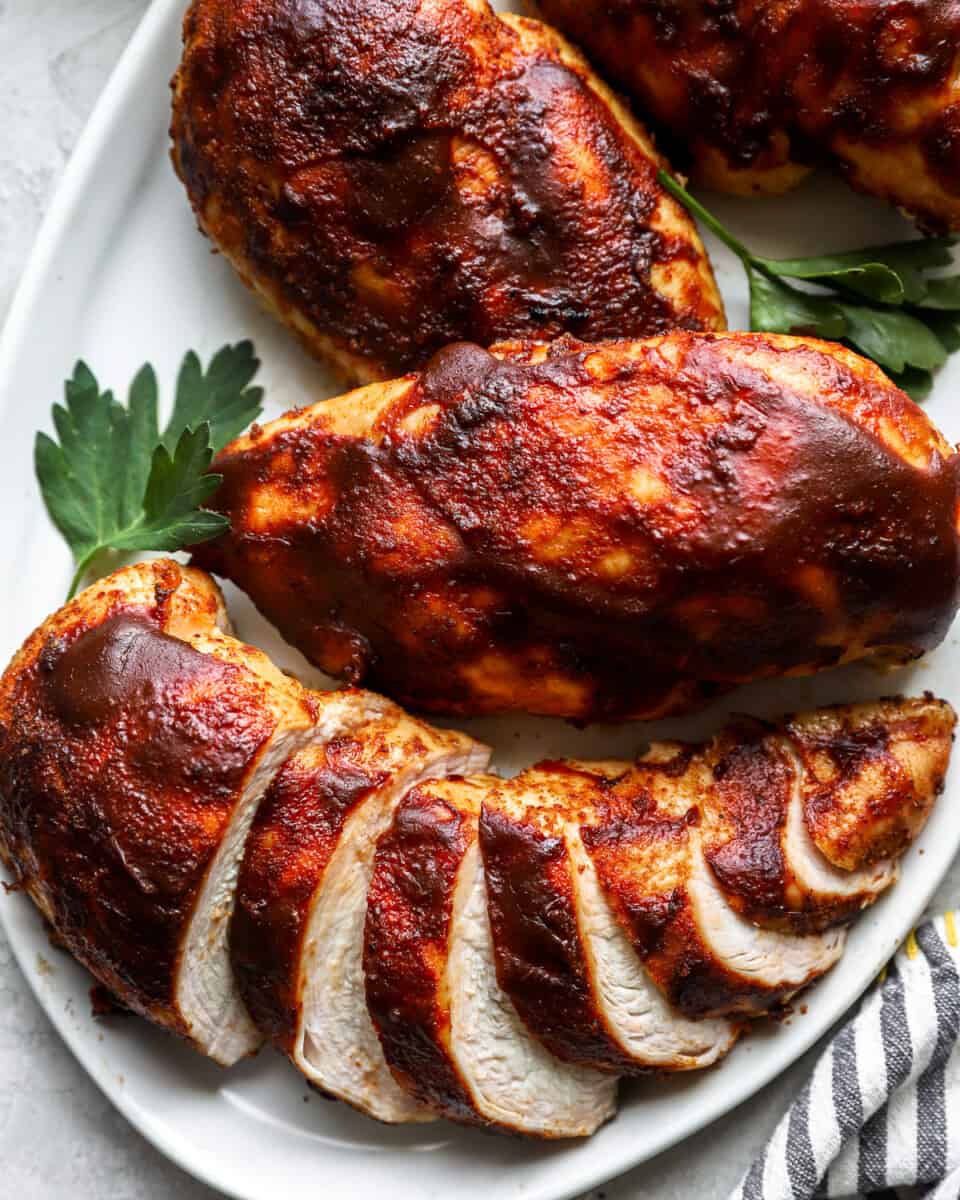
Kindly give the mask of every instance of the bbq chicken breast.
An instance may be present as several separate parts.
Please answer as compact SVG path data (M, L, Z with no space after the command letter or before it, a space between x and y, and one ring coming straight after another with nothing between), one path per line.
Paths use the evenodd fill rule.
M400 803L391 830L378 844L368 901L364 957L368 1009L396 1079L421 1101L455 1120L543 1136L567 1136L596 1127L609 1114L612 1092L603 1077L703 1068L719 1060L757 1017L779 1007L840 959L850 918L896 879L897 861L943 786L956 721L951 706L927 696L820 711L779 726L734 724L706 745L655 744L635 763L545 762L507 781L489 775L420 784ZM851 821L859 832L856 866L841 869L822 851ZM763 811L772 754L785 752L789 788L771 795L771 812ZM730 840L721 822L752 807L759 817ZM805 755L812 727L818 729L819 772ZM906 840L888 841L892 827L901 829ZM755 901L748 920L743 898Z
M296 411L232 443L214 463L225 479L211 504L231 519L231 532L195 550L197 564L235 581L291 642L328 673L372 686L417 709L470 715L515 709L585 720L656 717L690 708L734 684L771 676L807 673L862 657L907 660L941 641L956 611L960 578L960 458L919 409L872 364L833 344L771 335L677 333L641 342L500 346L491 352L462 343L438 353L423 372Z
M850 920L896 880L899 860L922 828L947 771L955 721L951 706L930 696L824 709L772 724L742 719L703 744L655 743L635 762L543 762L510 780L483 773L489 751L462 734L432 728L370 692L310 693L228 633L220 593L203 573L161 560L117 572L71 601L30 636L0 681L0 857L64 945L129 1007L226 1065L268 1038L320 1089L385 1122L414 1123L440 1118L548 1139L589 1135L615 1112L618 1076L706 1068L723 1057L755 1019L776 1009L838 961Z
M508 781L486 780L479 831L498 979L529 1030L562 1060L622 1074L707 1067L729 1050L747 1018L770 1011L835 963L844 949L845 924L896 879L899 856L921 826L944 781L956 719L949 705L927 697L824 710L778 728L758 724L730 726L705 746L657 743L636 764L545 762ZM855 811L858 852L849 867L837 868L831 843ZM816 770L804 756L811 726L823 732L816 745L829 769ZM892 826L904 830L904 840L887 840Z
M960 5L952 0L785 0L769 4L754 0L693 0L665 4L657 0L539 0L534 7L584 49L597 67L634 100L640 113L651 118L669 150L707 186L746 195L787 191L818 164L837 169L853 186L896 204L929 230L960 229Z
M415 368L449 342L467 339L486 345L507 337L553 338L567 331L588 339L648 335L676 328L723 329L723 306L694 224L655 180L660 160L647 134L565 41L538 22L493 12L484 0L196 0L184 21L184 57L173 84L173 159L203 230L266 304L299 334L310 351L336 365L349 381L384 379Z
M164 559L123 570L83 592L31 635L0 681L0 854L19 885L27 890L62 943L127 1007L186 1038L200 1051L226 1066L256 1049L262 1039L241 1001L230 967L227 944L237 871L256 806L274 773L290 753L361 724L383 702L362 692L311 694L277 670L261 652L230 637L219 591L207 576Z

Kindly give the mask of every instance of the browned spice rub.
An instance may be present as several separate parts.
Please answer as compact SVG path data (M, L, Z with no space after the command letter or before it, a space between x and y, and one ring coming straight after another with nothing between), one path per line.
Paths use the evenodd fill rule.
M366 683L418 709L473 715L517 708L589 721L655 716L686 709L735 684L763 677L808 673L861 657L912 658L940 642L956 612L960 579L960 458L919 409L872 364L827 342L757 334L675 334L642 342L502 346L492 353L464 343L442 350L420 375L365 389L291 414L229 445L215 463L225 479L212 504L233 523L230 534L196 549L196 561L240 585L287 639L328 672Z
M669 151L711 187L743 193L783 191L797 183L814 164L840 170L851 184L904 208L930 229L960 229L960 4L953 0L724 0L689 0L681 4L650 0L540 0L534 7L584 48L597 67L636 100L640 114L653 120Z
M444 344L465 338L485 345L517 335L549 339L568 331L586 339L649 335L673 328L723 329L723 308L694 223L655 181L659 160L644 132L564 41L536 21L497 16L482 0L197 0L184 18L184 61L174 81L173 155L202 228L250 284L319 356L333 360L349 380L370 381L416 368Z

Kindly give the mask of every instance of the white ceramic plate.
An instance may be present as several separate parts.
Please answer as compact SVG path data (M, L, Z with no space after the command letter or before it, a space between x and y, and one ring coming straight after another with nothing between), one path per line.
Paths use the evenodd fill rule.
M805 997L807 1011L748 1039L716 1070L697 1076L625 1086L620 1116L583 1144L542 1146L449 1127L390 1130L308 1092L290 1066L269 1051L227 1073L137 1020L91 1021L87 974L50 947L30 902L18 895L0 899L0 915L21 966L54 1024L97 1083L141 1132L184 1168L228 1193L251 1200L350 1194L353 1200L419 1200L456 1194L460 1200L562 1200L639 1163L725 1113L778 1074L832 1024L867 986L921 911L960 846L960 821L952 810L960 799L960 771L956 770L895 891L860 919L841 964ZM261 354L270 415L333 392L332 382L254 302L200 235L167 159L168 80L177 60L182 0L156 0L104 94L50 211L0 344L0 489L0 566L7 580L8 600L0 650L4 659L64 596L70 572L67 550L47 522L32 475L32 443L77 356L85 357L102 381L122 390L142 361L153 360L169 393L177 363L189 346L207 356L224 341L252 336ZM763 714L902 690L929 690L959 701L960 658L955 631L924 663L890 677L855 668L809 680L745 689L693 720L578 732L564 723L529 719L475 721L471 730L494 744L497 767L507 771L545 755L630 756L653 734L696 736L716 727L730 710ZM907 236L907 227L890 211L824 180L776 203L717 201L714 206L760 249L784 256L850 247ZM242 634L306 676L315 676L238 595L229 595ZM941 374L928 409L954 442L960 437L960 354ZM745 324L746 300L740 268L722 248L711 245L733 328Z

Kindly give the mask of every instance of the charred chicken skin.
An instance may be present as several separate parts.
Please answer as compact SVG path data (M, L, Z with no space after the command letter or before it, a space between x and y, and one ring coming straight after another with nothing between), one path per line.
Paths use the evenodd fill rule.
M835 168L855 187L896 204L929 230L960 229L960 5L953 0L783 0L690 0L669 4L658 0L537 0L536 9L582 47L607 77L636 101L639 113L650 117L668 149L707 186L743 194L783 192L798 183L815 164Z
M482 0L197 0L184 18L184 59L174 81L173 156L202 228L248 283L319 357L332 361L352 383L387 378L418 367L448 342L466 339L486 345L510 337L552 338L568 331L586 339L652 335L672 328L723 329L723 308L694 223L657 183L658 157L646 133L568 44L539 22L497 14Z
M502 346L490 352L463 343L442 351L421 374L369 387L288 415L232 443L214 464L225 479L212 504L231 519L231 532L196 549L197 564L235 581L289 640L328 673L372 686L417 709L470 715L515 709L585 720L656 717L691 708L722 689L757 678L810 672L862 657L911 658L940 642L958 608L960 458L917 407L868 361L828 343L763 334L676 335L639 342Z
M508 781L483 773L489 751L462 734L434 729L370 692L310 693L227 633L220 594L204 574L163 559L122 570L78 596L31 635L0 682L0 856L70 950L127 1005L225 1065L270 1039L317 1086L385 1122L421 1122L439 1117L539 1137L587 1136L615 1112L617 1077L654 1070L687 1071L715 1064L757 1018L824 973L842 954L847 923L896 879L899 858L922 827L945 778L955 719L950 706L929 696L820 710L774 725L740 721L704 745L655 744L635 763L544 762Z

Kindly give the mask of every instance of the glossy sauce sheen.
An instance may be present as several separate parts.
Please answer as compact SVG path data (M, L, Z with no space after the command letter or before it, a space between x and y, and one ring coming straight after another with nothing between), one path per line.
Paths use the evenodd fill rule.
M513 335L551 338L568 331L588 339L724 326L722 306L694 226L656 183L657 161L633 139L586 78L585 64L570 65L538 23L502 21L485 3L439 0L196 0L184 21L185 57L174 88L174 158L203 228L318 354L332 353L352 378L384 378L420 366L437 348L466 337L485 344Z
M517 708L587 720L657 715L689 708L739 681L815 670L876 652L909 658L941 641L957 608L960 561L957 520L960 460L918 409L871 364L824 342L748 334L675 336L594 348L561 342L548 351L521 345L491 353L465 343L445 349L371 424L368 436L334 433L321 404L226 448L215 464L225 479L212 504L231 518L232 533L196 549L197 562L239 584L292 643L325 670L374 687L420 709L470 714Z
M636 99L640 112L655 119L665 144L684 166L716 153L731 171L757 171L753 181L764 191L763 172L781 170L786 186L802 177L796 166L823 163L845 170L853 183L906 207L929 227L957 227L960 222L960 114L956 54L960 39L960 5L954 0L782 0L688 0L683 4L649 0L539 0L538 10L585 49L598 68ZM705 177L713 185L726 186L717 161L706 161Z
M98 626L47 641L36 661L15 683L8 724L0 737L16 746L15 754L0 748L0 796L4 830L21 857L13 868L46 896L58 936L101 978L112 980L126 1003L145 1013L169 1005L182 935L195 899L251 763L274 729L259 692L238 668L201 653L157 629L146 612L118 611Z

